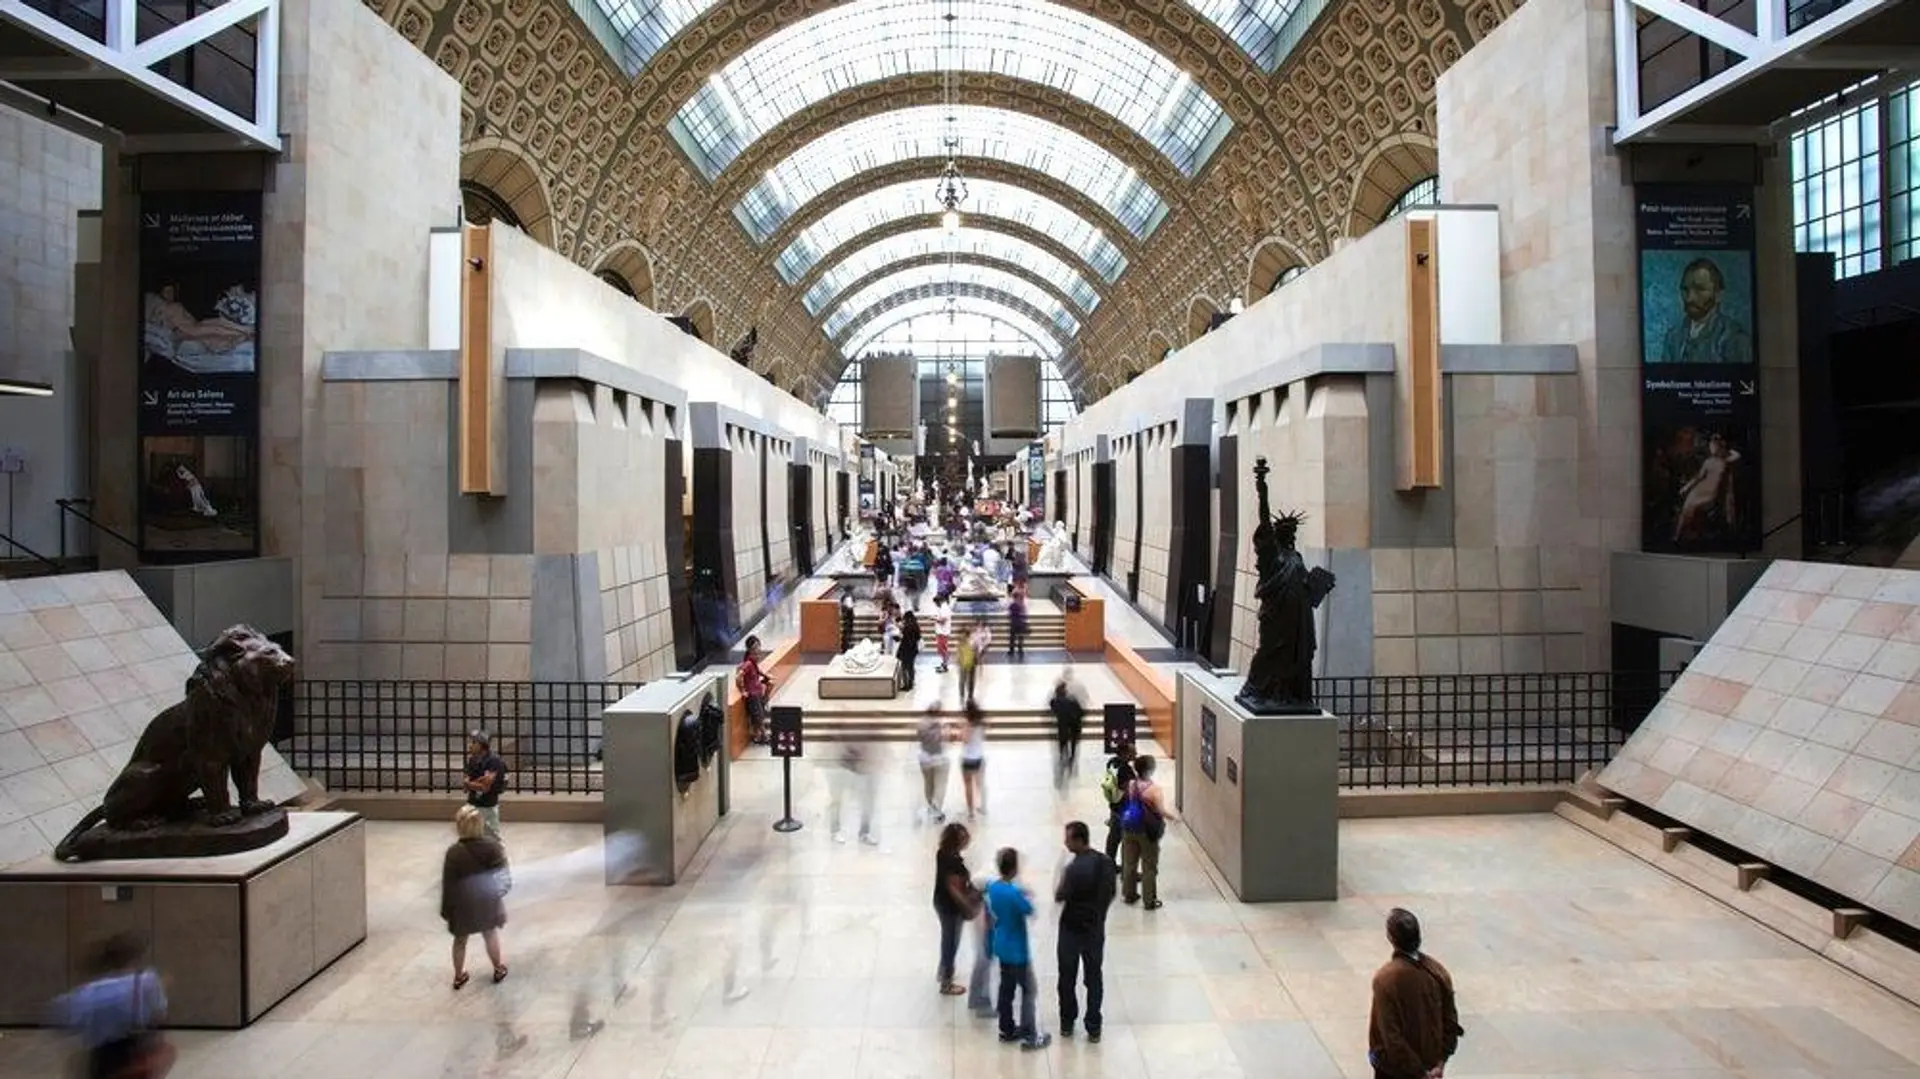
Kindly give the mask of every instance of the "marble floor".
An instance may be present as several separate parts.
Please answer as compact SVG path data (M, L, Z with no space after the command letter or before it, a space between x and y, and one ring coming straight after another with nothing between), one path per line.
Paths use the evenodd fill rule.
M758 759L735 767L735 807L682 884L665 890L601 885L597 828L508 824L516 880L506 934L511 978L495 987L482 975L457 995L448 989L447 940L435 914L439 863L447 826L378 822L369 829L370 939L245 1032L176 1032L185 1079L337 1079L507 1076L546 1079L979 1079L1189 1079L1363 1079L1369 972L1383 959L1382 914L1400 904L1424 917L1430 949L1454 970L1467 1034L1449 1076L1813 1079L1920 1077L1920 1010L1843 971L1553 816L1345 821L1339 902L1246 907L1229 899L1176 827L1166 843L1162 911L1116 906L1109 923L1106 1041L1058 1040L1043 1054L1014 1051L933 986L935 923L928 906L933 828L913 820L917 779L904 746L888 746L879 797L881 845L835 844L823 822L831 767L807 764L796 771L802 832L774 834L778 766ZM1091 767L1064 796L1052 788L1047 747L1005 744L990 751L990 814L978 821L971 862L979 870L1003 844L1028 852L1027 879L1045 891L1059 862L1058 823L1100 812ZM0 1034L0 1076L59 1075L62 1040L49 1032ZM1047 1026L1053 1027L1051 916L1035 923Z

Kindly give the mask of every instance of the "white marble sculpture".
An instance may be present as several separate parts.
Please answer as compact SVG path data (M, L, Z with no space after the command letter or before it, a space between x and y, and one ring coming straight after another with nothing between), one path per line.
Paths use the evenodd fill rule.
M858 674L870 673L879 667L885 656L879 643L869 638L864 638L841 656L842 664L846 672Z

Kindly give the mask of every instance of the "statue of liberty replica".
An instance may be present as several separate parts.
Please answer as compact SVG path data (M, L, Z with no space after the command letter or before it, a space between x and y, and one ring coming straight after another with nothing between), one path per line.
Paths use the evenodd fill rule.
M1268 476L1271 469L1263 456L1254 464L1259 520L1252 537L1256 555L1257 647L1248 667L1248 676L1236 700L1255 714L1318 714L1313 692L1313 660L1316 648L1314 611L1336 585L1336 577L1325 568L1308 568L1295 545L1303 514L1291 513L1276 517L1271 509Z

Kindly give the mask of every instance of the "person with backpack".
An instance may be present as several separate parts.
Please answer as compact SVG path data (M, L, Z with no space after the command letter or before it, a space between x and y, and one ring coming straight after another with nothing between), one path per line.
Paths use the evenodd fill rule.
M1122 833L1120 816L1126 790L1136 777L1134 770L1134 748L1129 744L1120 746L1106 763L1101 789L1109 808L1108 827L1104 845L1105 857L1117 863L1121 845Z
M1140 755L1134 763L1136 778L1127 785L1120 812L1122 839L1122 889L1124 902L1131 904L1144 900L1144 910L1158 910L1162 905L1157 893L1157 877L1160 843L1168 820L1179 820L1178 815L1165 805L1161 790L1153 780L1155 761L1150 755Z
M1421 929L1417 917L1405 909L1393 908L1386 917L1386 935L1393 950L1390 959L1374 974L1368 1029L1368 1057L1376 1079L1443 1079L1446 1062L1452 1057L1465 1030L1461 1027L1450 973L1439 961L1421 951Z

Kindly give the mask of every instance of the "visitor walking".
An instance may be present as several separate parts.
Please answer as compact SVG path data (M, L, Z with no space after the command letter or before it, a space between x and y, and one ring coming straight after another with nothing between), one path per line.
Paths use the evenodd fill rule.
M934 596L934 620L936 640L936 646L939 662L936 673L943 674L949 672L949 661L952 627L952 614L948 598L943 594Z
M1128 785L1120 814L1122 833L1122 884L1124 901L1129 904L1141 901L1144 893L1144 910L1156 910L1162 906L1157 891L1159 847L1168 820L1178 820L1178 815L1165 805L1162 791L1154 781L1155 761L1150 755L1139 755L1134 766L1137 778Z
M1102 1040L1103 965L1106 915L1116 894L1117 869L1112 860L1091 848L1089 827L1082 821L1072 821L1065 826L1064 841L1071 858L1062 873L1055 899L1062 904L1057 938L1058 986L1062 1034L1071 1037L1079 1011L1075 978L1083 970L1086 989L1085 1031L1090 1042Z
M758 635L747 637L745 644L745 657L737 671L736 682L745 702L750 728L750 739L755 744L768 744L768 701L774 682L764 671L762 664L765 655Z
M1077 748L1083 732L1085 708L1071 682L1071 669L1063 671L1055 686L1049 702L1049 708L1054 718L1056 747L1056 788L1064 790L1077 769Z
M898 644L895 654L898 661L898 685L901 690L911 693L915 685L915 667L922 637L922 631L916 613L909 608L902 616Z
M1108 828L1104 848L1107 858L1117 861L1122 841L1121 812L1127 790L1136 777L1134 769L1134 748L1130 745L1121 745L1107 761L1101 785L1102 792L1109 807Z
M968 821L974 820L977 812L982 814L986 812L984 774L987 721L984 711L975 698L969 697L964 706L966 725L964 742L961 754L961 769Z
M962 855L972 838L964 824L948 823L942 830L937 848L933 905L940 924L940 948L937 975L941 993L947 995L962 995L968 990L954 980L956 955L964 925L978 914L981 900Z
M1439 961L1422 952L1421 928L1415 914L1395 907L1386 918L1386 932L1393 954L1372 978L1368 1057L1376 1079L1442 1079L1446 1062L1452 1057L1465 1030L1460 1026L1451 975Z
M1029 891L1018 883L1019 855L1013 848L1001 848L996 859L999 877L986 888L986 900L993 919L993 952L1001 967L997 1004L1000 1041L1004 1043L1018 1042L1026 1050L1043 1050L1051 1041L1051 1036L1040 1032L1037 1021L1036 980L1032 967L1027 922L1035 911ZM1019 1021L1015 1021L1013 1006L1016 993L1021 1001Z
M830 780L829 825L835 843L846 843L846 836L841 827L841 804L850 797L858 803L860 842L869 845L878 845L878 839L873 824L878 770L873 759L873 751L860 743L850 743L841 758L842 767Z
M923 777L924 799L924 812L929 821L944 821L943 801L948 782L949 762L946 749L947 733L939 701L934 701L926 710L917 731L919 746L919 762Z
M496 840L502 839L499 805L499 800L507 785L507 766L504 760L491 751L489 737L482 731L473 731L469 736L463 784L468 805L476 809L483 822L485 831Z
M476 807L464 806L455 814L457 839L448 849L444 857L440 912L452 936L453 990L459 990L467 984L466 955L469 935L480 934L493 969L492 980L497 984L508 976L499 931L507 922L503 900L512 885L505 851L498 840L486 834L482 818Z
M1028 613L1027 590L1025 584L1013 584L1010 589L1008 602L1009 634L1007 651L1008 659L1025 659L1025 641L1028 634Z
M89 981L55 1001L54 1013L59 1023L77 1034L86 1057L85 1075L90 1079L162 1079L172 1068L178 1052L158 1030L165 1022L168 1003L162 975L147 964L146 941L131 933L118 933L96 946L88 961Z

